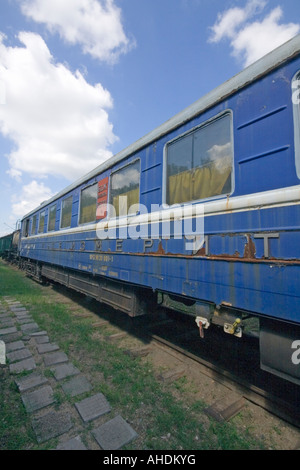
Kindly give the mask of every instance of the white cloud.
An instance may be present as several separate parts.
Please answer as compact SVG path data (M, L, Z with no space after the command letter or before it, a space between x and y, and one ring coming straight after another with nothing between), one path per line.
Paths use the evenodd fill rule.
M115 5L114 0L32 0L20 0L22 12L36 22L45 24L48 30L52 33L57 33L68 43L73 45L80 44L84 53L89 54L95 58L106 61L113 62L117 60L120 54L125 53L134 45L134 41L128 39L124 32L121 19L121 10Z
M116 138L106 110L112 107L111 95L100 84L90 85L79 71L72 73L65 65L55 62L46 44L38 34L21 32L18 37L23 47L5 47L4 38L0 36L0 79L6 84L6 104L0 106L0 132L14 142L14 148L8 156L10 167L9 174L19 179L23 171L35 177L41 177L49 175L60 176L72 180L86 173L111 156L108 146L115 142Z
M210 38L210 42L218 42L225 37L232 38L235 36L237 28L242 24L264 8L266 4L266 0L251 0L246 4L245 8L236 7L228 9L227 11L218 14L218 19L214 26L210 28L212 31L212 35Z
M18 182L21 182L22 180L21 175L22 177L22 172L14 168L10 168L10 169L6 171L6 173Z
M37 181L33 180L30 184L23 186L23 187L19 195L14 195L12 199L12 211L13 215L17 218L22 218L26 214L37 207L43 202L47 200L53 196L53 195L50 189L42 183L38 183Z
M300 25L292 23L286 24L278 24L283 14L281 7L276 7L262 22L255 22L247 26L239 32L238 36L232 41L233 51L236 57L242 57L246 66L251 64L256 60L287 41L299 33L300 29Z
M267 4L266 0L249 0L246 4L244 8L231 8L218 15L218 19L211 29L212 34L209 39L209 42L217 43L225 38L230 40L230 44L232 48L232 55L237 58L243 61L244 67L249 65L269 52L287 41L299 33L300 27L300 23L280 23L284 13L279 6L274 9L262 19L254 21L254 17L261 13Z

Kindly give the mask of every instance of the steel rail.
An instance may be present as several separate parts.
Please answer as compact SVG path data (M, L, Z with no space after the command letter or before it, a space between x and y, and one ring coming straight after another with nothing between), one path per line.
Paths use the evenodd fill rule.
M149 333L149 329L145 334L153 342L170 354L170 350L184 357L184 361L192 361L202 368L200 372L225 386L231 390L241 394L247 400L262 408L291 425L300 428L300 407L295 408L288 402L264 389L252 384L245 379L229 371L213 362L203 358L187 350L156 334Z

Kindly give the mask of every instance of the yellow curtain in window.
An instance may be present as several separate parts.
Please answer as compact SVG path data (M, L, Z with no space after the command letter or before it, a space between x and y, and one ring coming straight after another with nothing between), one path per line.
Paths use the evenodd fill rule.
M139 188L137 188L132 190L114 197L113 200L113 205L115 209L117 218L119 214L123 215L127 215L128 213L129 208L134 204L138 204L139 202Z
M96 201L88 206L86 206L81 208L80 221L81 224L95 221L96 219Z
M212 166L205 166L207 167L198 168L191 170L185 171L175 175L169 176L168 181L168 199L167 201L169 205L181 203L211 197L217 195L222 194L222 190L231 172L231 168L226 168L222 173Z
M192 172L189 170L168 177L168 196L167 201L169 205L185 202L192 200L192 186L191 184Z
M71 212L69 211L64 213L63 212L61 223L61 228L66 228L70 226L71 224Z

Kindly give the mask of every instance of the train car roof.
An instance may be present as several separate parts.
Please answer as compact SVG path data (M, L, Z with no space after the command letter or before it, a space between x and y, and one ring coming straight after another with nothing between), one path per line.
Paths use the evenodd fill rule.
M283 63L292 59L300 53L300 35L298 35L287 42L275 49L240 72L174 116L137 141L107 160L91 171L80 178L27 214L22 218L24 219L46 206L54 202L79 186L87 182L137 151L157 140L164 135L200 114L210 107L226 98L279 66Z

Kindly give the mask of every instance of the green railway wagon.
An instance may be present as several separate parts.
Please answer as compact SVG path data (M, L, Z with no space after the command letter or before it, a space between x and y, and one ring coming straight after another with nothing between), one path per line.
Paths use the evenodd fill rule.
M4 257L10 252L12 248L13 234L9 234L0 238L0 257Z

